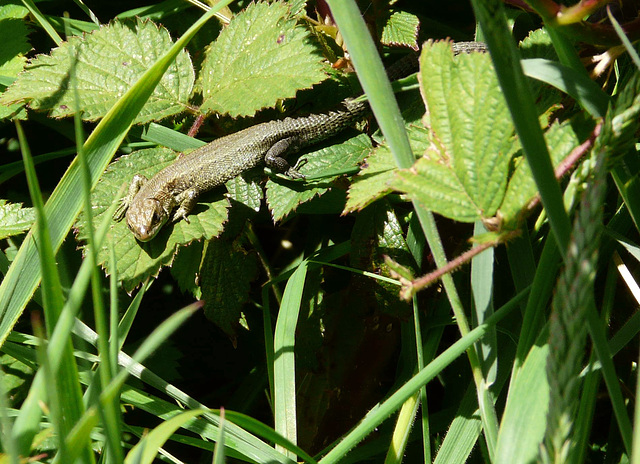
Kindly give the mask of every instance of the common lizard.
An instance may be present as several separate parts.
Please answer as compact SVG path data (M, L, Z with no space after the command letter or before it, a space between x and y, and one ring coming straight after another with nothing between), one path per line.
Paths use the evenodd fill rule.
M297 151L301 148L324 140L342 131L364 116L370 110L367 101L357 101L351 98L343 100L337 107L327 112L261 123L220 138L181 157L148 180L143 175L135 175L128 190L113 218L118 222L126 216L128 228L140 242L150 241L168 220L189 222L188 215L195 205L200 194L221 185L245 171L262 164L291 178L304 178L299 172L287 162L286 156ZM398 65L393 65L388 72L390 80L394 80L407 74L407 68L416 69L418 56L413 56ZM454 54L486 50L485 45L477 42L459 42L453 44Z

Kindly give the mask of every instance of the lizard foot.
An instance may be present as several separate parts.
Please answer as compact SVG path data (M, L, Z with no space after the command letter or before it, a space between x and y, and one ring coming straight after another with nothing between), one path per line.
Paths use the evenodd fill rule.
M119 200L119 205L116 209L113 215L113 217L114 221L119 222L124 218L127 210L129 206L129 202L127 201L126 197L123 198Z
M306 176L297 170L308 163L308 159L306 158L301 158L296 162L295 166L289 168L285 173L286 176L292 179L304 179Z

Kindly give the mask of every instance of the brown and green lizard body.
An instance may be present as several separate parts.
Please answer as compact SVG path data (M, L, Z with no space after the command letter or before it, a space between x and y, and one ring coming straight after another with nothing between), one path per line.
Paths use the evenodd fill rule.
M345 129L369 112L368 102L346 99L330 111L317 114L262 123L220 138L183 156L148 180L143 176L137 175L133 178L128 192L114 216L117 221L126 216L128 227L139 241L150 241L168 220L177 221L183 219L188 222L188 215L195 205L200 194L223 184L229 180L252 168L263 164L275 171L293 178L304 177L290 166L286 159L289 154L333 136ZM453 43L454 53L485 50L484 44L472 42ZM412 60L395 67L389 74L392 80L406 75L406 67L416 68L417 58L413 56Z

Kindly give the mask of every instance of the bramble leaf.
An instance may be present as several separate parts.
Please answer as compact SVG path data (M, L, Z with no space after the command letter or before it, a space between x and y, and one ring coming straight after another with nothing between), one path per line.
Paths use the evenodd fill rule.
M218 325L229 337L234 338L240 325L241 311L244 303L248 300L251 282L255 279L257 272L257 263L255 254L247 252L243 247L240 239L230 242L224 239L210 241L206 248L206 253L200 269L202 294L205 304L204 309L206 317Z
M161 56L174 44L167 31L151 22L138 19L135 23L115 21L94 32L78 37L72 37L48 55L40 55L33 59L15 81L0 98L0 105L26 101L31 109L48 111L52 117L63 117L73 115L77 110L75 95L69 84L71 64L75 65L76 81L80 108L84 120L95 120L103 117L114 104L142 75ZM142 123L163 118L180 113L186 109L192 91L195 78L190 58L183 50L178 56L175 63L171 65L136 119L134 123Z
M514 129L488 54L475 53L454 57L449 42L425 43L421 57L420 85L427 109L425 123L430 130L428 135L430 144L423 156L411 169L397 172L391 185L428 209L455 220L469 222L493 216L502 202L506 188L509 163L515 150Z
M260 209L263 196L263 191L257 177L244 174L226 182L226 187L228 191L230 199L236 202L244 205L257 213Z
M24 5L10 2L6 1L2 1L0 4L0 18L5 19L5 18L22 19L26 18L30 14L28 9Z
M415 262L411 255L403 232L402 221L397 215L393 205L384 199L366 208L356 216L351 238L350 265L357 269L365 269L386 277L393 277L393 273L389 263L389 258L399 265L405 266L415 273ZM399 286L385 280L371 279L361 276L352 277L362 281L357 285L360 298L379 311L401 317L407 315L408 306L397 298Z
M511 176L503 202L498 211L506 228L515 228L518 224L519 214L529 203L537 193L537 188L526 159L522 158L516 161L516 168ZM555 123L545 132L545 136L554 167L561 162L580 143L570 122L561 123Z
M19 234L28 230L35 220L35 212L33 208L23 208L21 204L8 203L7 200L0 199L0 239L2 239Z
M268 3L262 2L249 5L243 12L239 13L223 31L207 52L201 71L204 102L200 108L203 113L212 112L227 113L234 117L252 115L258 110L267 107L274 107L279 99L294 97L297 90L307 88L327 78L321 62L323 58L318 49L310 40L310 34L289 15L288 6L281 2Z
M205 241L197 241L184 246L180 247L176 256L170 268L170 272L183 293L191 293L197 299L201 299L201 290L198 277L200 272L200 267L202 260L205 245Z
M178 247L200 239L208 240L220 234L227 219L228 200L222 198L219 192L214 192L211 196L207 195L205 201L198 203L189 216L190 223L182 221L165 225L153 240L143 243L137 241L126 225L126 219L120 222L114 222L110 231L116 251L117 268L119 279L123 281L124 288L129 291L133 289L147 277L157 275L161 267L172 262ZM139 174L149 178L176 159L176 153L167 149L158 148L137 151L121 157L109 166L94 190L92 197L94 224L100 223L101 218L123 185L128 185L135 174ZM108 259L108 249L106 245L98 252L98 261L110 274L112 264ZM86 241L86 219L83 211L77 223L78 238Z
M386 45L396 45L407 46L417 51L419 47L417 41L420 22L418 17L410 13L402 11L397 11L390 14L383 27L381 37L381 42Z
M22 70L26 61L25 55L28 53L31 47L28 41L28 29L26 24L23 20L11 18L0 18L0 40L2 40L2 47L0 47L0 76L7 77L16 77L18 73Z
M21 19L19 8L24 8L17 5L10 9L8 5L0 8L0 43L2 43L2 47L0 47L0 90L4 90L16 77L23 68L26 62L26 55L31 48L28 39L28 29L25 21ZM21 103L15 103L10 105L0 105L0 119L8 117L15 117L19 119L26 119L26 112Z
M390 185L394 177L397 166L390 149L386 144L381 144L366 158L363 168L354 179L349 189L347 202L343 214L361 210L376 200L380 199L393 190ZM415 154L421 154L427 149L429 141L424 128L409 124L406 129L412 149Z

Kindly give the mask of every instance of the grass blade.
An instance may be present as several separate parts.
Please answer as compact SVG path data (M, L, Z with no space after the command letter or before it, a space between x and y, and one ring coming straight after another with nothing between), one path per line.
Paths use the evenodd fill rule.
M49 233L49 223L32 159L20 123L16 120L16 125L22 149L30 194L37 213L36 230L34 237L39 253L40 268L42 275L42 287L43 303L47 332L50 337L58 321L64 303L59 276ZM73 347L69 338L61 348L62 361L56 375L51 377L48 391L49 395L55 395L50 398L50 406L59 420L55 421L57 425L57 432L61 437L68 433L84 411L77 367L73 353ZM27 456L33 435L29 433L18 437L20 453ZM93 458L89 451L88 443L84 445L85 462L92 462ZM43 351L44 362L50 369L50 359ZM51 400L57 396L59 401ZM32 427L38 425L31 422ZM28 414L33 418L37 416Z
M293 443L297 443L295 360L295 343L296 327L301 305L307 270L307 261L303 261L289 279L286 285L276 324L274 339L274 400L275 430Z
M548 345L542 347L534 346L531 350L518 376L512 384L502 421L496 451L496 464L507 463L512 464L536 462L539 450L539 446L545 433L547 407L549 395L549 388L545 374Z
M610 99L595 82L588 78L582 73L580 73L559 63L544 59L537 58L521 60L523 71L526 76L539 80L555 87L571 96L579 102L583 108L589 112L594 118L602 118L606 113Z

